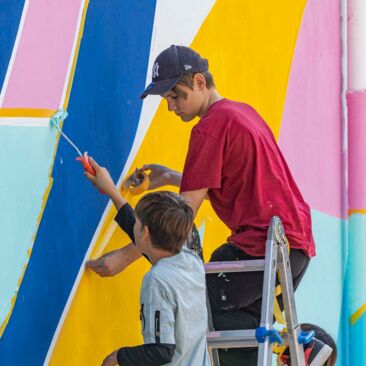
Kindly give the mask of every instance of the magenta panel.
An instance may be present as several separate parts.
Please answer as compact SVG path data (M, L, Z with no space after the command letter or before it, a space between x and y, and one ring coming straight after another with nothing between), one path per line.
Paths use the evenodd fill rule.
M310 0L306 7L301 28L299 33L291 69L285 106L279 139L279 143L289 164L291 170L306 200L312 208L337 217L345 217L345 213L342 209L342 141L341 84L341 68L340 7L338 2L333 0Z
M347 94L348 120L348 159L349 179L348 183L349 205L349 209L366 209L366 151L365 147L366 139L366 91L355 91Z
M2 107L7 108L38 108L55 109L59 108L73 44L75 32L77 28L77 22L82 0L30 0L19 44Z

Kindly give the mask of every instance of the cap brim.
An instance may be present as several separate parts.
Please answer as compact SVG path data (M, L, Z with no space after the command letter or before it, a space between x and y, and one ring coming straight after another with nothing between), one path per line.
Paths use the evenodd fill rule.
M145 90L140 96L141 99L144 99L146 96L151 95L161 95L167 92L173 88L178 82L180 80L181 76L177 77L163 80L150 83Z

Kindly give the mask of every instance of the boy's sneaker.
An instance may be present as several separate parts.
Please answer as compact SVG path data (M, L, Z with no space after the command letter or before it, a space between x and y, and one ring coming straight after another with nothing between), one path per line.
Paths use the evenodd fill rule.
M314 338L311 342L304 346L304 352L305 356L306 366L323 366L329 358L333 351L333 349L329 346L316 338ZM291 366L291 360L289 354L289 348L287 348L281 357L281 361L283 365Z

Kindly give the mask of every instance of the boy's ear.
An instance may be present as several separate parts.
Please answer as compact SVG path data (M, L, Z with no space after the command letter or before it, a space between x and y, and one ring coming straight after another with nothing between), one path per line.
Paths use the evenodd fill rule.
M151 238L149 229L147 225L144 225L143 229L142 230L142 237L144 241L148 241L149 243L151 242Z
M198 90L203 90L206 86L206 81L204 75L200 73L196 73L194 76L194 81L198 87L200 89Z

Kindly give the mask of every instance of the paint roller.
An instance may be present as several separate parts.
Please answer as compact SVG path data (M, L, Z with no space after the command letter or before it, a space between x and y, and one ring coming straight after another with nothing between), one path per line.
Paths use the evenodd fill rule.
M60 128L60 124L67 118L68 114L66 110L60 109L51 117L50 121L50 125L56 128L69 144L74 148L78 155L79 156L75 159L81 162L85 170L89 173L95 176L96 172L90 163L89 158L86 151L83 155L80 150L71 140ZM126 179L122 184L123 189L129 192L133 195L137 195L142 193L148 189L150 185L150 180L148 174L136 168L135 172L128 177Z
M62 132L60 128L60 124L66 119L68 115L67 111L60 109L52 116L50 120L50 124L51 126L56 128L65 139L76 151L78 155L79 156L75 159L79 161L80 161L86 171L91 174L95 176L96 174L95 170L94 169L90 163L89 158L86 151L83 155L78 147L72 142L70 138L68 138L66 134Z

